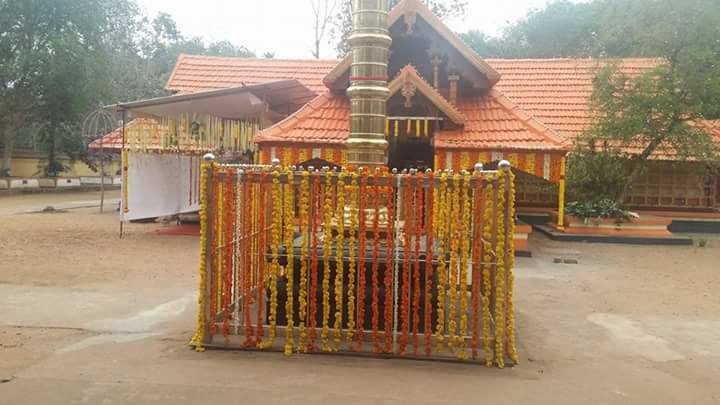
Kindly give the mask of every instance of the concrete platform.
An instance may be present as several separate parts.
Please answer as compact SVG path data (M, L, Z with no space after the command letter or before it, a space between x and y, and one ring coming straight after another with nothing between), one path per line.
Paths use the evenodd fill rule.
M547 225L533 225L533 228L553 240L559 241L578 242L601 243L627 244L644 245L664 245L687 246L693 245L692 238L685 236L673 236L665 237L643 236L604 235L592 234L580 234L576 233L570 234L558 231L552 227Z

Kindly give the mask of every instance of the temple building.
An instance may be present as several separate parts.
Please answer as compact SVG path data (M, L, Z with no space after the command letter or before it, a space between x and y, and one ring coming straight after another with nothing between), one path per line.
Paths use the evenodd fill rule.
M106 136L105 145L145 152L154 148L187 155L232 150L226 158L268 164L278 158L282 165L355 165L348 143L352 130L353 103L363 103L351 89L359 80L387 82L386 110L376 112L382 119L383 163L390 168L471 170L477 162L491 168L501 160L509 160L517 176L517 204L522 207L544 207L561 211L565 200L564 178L567 154L573 149L574 139L591 125L592 113L589 102L595 70L607 63L616 63L626 72L643 72L661 63L656 59L595 60L591 59L534 59L512 60L484 59L472 50L419 0L402 0L388 15L389 52L386 75L363 78L352 72L362 55L349 55L343 60L288 60L231 58L181 55L166 87L177 95L148 104L131 103L121 107L136 117L153 117L158 128L147 130L148 142L129 135L121 144L122 134ZM705 162L679 162L672 151L662 147L652 158L651 168L627 195L627 206L640 209L713 211L720 208L720 179L709 171ZM232 115L218 97L240 97L248 107ZM720 122L699 122L720 144ZM282 81L292 92L272 91ZM180 124L164 121L169 117L183 117ZM235 120L235 127L226 124L227 118ZM192 117L213 116L209 121ZM245 131L248 121L253 126Z

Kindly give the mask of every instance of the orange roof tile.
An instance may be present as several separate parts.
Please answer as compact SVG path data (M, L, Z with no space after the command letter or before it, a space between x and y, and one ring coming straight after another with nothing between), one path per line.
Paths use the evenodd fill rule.
M658 66L663 60L644 58L615 60L579 59L486 59L503 77L495 87L529 113L564 136L575 137L587 128L591 123L590 99L593 89L593 80L596 70L612 63L617 63L622 72L629 74L638 74Z
M179 58L176 65L166 85L166 89L177 92L195 92L199 91L258 84L285 79L296 79L311 90L319 94L328 90L322 82L325 75L339 62L335 60L298 60L264 59L225 57L214 57L182 54Z
M301 109L284 120L259 133L255 138L255 143L274 142L306 143L317 144L343 144L348 137L350 129L350 107L347 97L326 93L319 96Z
M487 95L458 99L458 108L466 118L464 128L459 130L438 132L435 138L435 147L453 149L513 150L534 151L567 151L569 147L561 136L528 114L497 90L491 90Z
M395 94L402 89L404 85L408 82L415 86L417 90L428 98L442 112L455 123L460 124L464 123L464 118L460 112L442 95L422 78L413 65L407 65L401 69L397 76L388 84L391 96Z
M115 150L120 151L122 148L123 140L122 127L119 127L102 137L91 142L88 146L89 149L99 151L101 148L107 150ZM141 125L156 125L158 124L156 120L148 118L137 118L127 123L126 130L131 129L136 126ZM158 147L159 145L159 139L158 141Z

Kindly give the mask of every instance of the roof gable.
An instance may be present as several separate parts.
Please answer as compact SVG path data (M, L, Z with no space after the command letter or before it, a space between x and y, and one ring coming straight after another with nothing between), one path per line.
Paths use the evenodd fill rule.
M439 93L431 86L427 82L421 78L414 66L409 65L404 67L396 77L389 84L390 96L394 95L408 85L412 86L426 97L441 111L452 121L458 125L462 125L464 121L464 115L459 111Z
M393 8L389 14L388 21L390 27L407 15L419 16L438 34L445 40L474 67L485 76L492 86L500 80L500 74L491 66L486 62L454 33L425 5L419 0L402 0L398 5ZM345 58L330 71L323 81L326 86L330 87L350 69L352 62L352 54L348 54Z

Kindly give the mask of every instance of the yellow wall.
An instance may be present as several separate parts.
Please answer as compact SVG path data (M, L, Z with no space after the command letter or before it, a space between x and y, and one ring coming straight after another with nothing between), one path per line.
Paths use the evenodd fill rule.
M42 177L43 173L43 169L47 164L47 160L34 158L13 158L11 164L11 175L14 177ZM71 163L67 160L61 160L62 164L71 168L60 175L63 177L99 176L99 172L92 171L87 165L80 161ZM105 164L106 176L113 176L120 167L119 161Z

